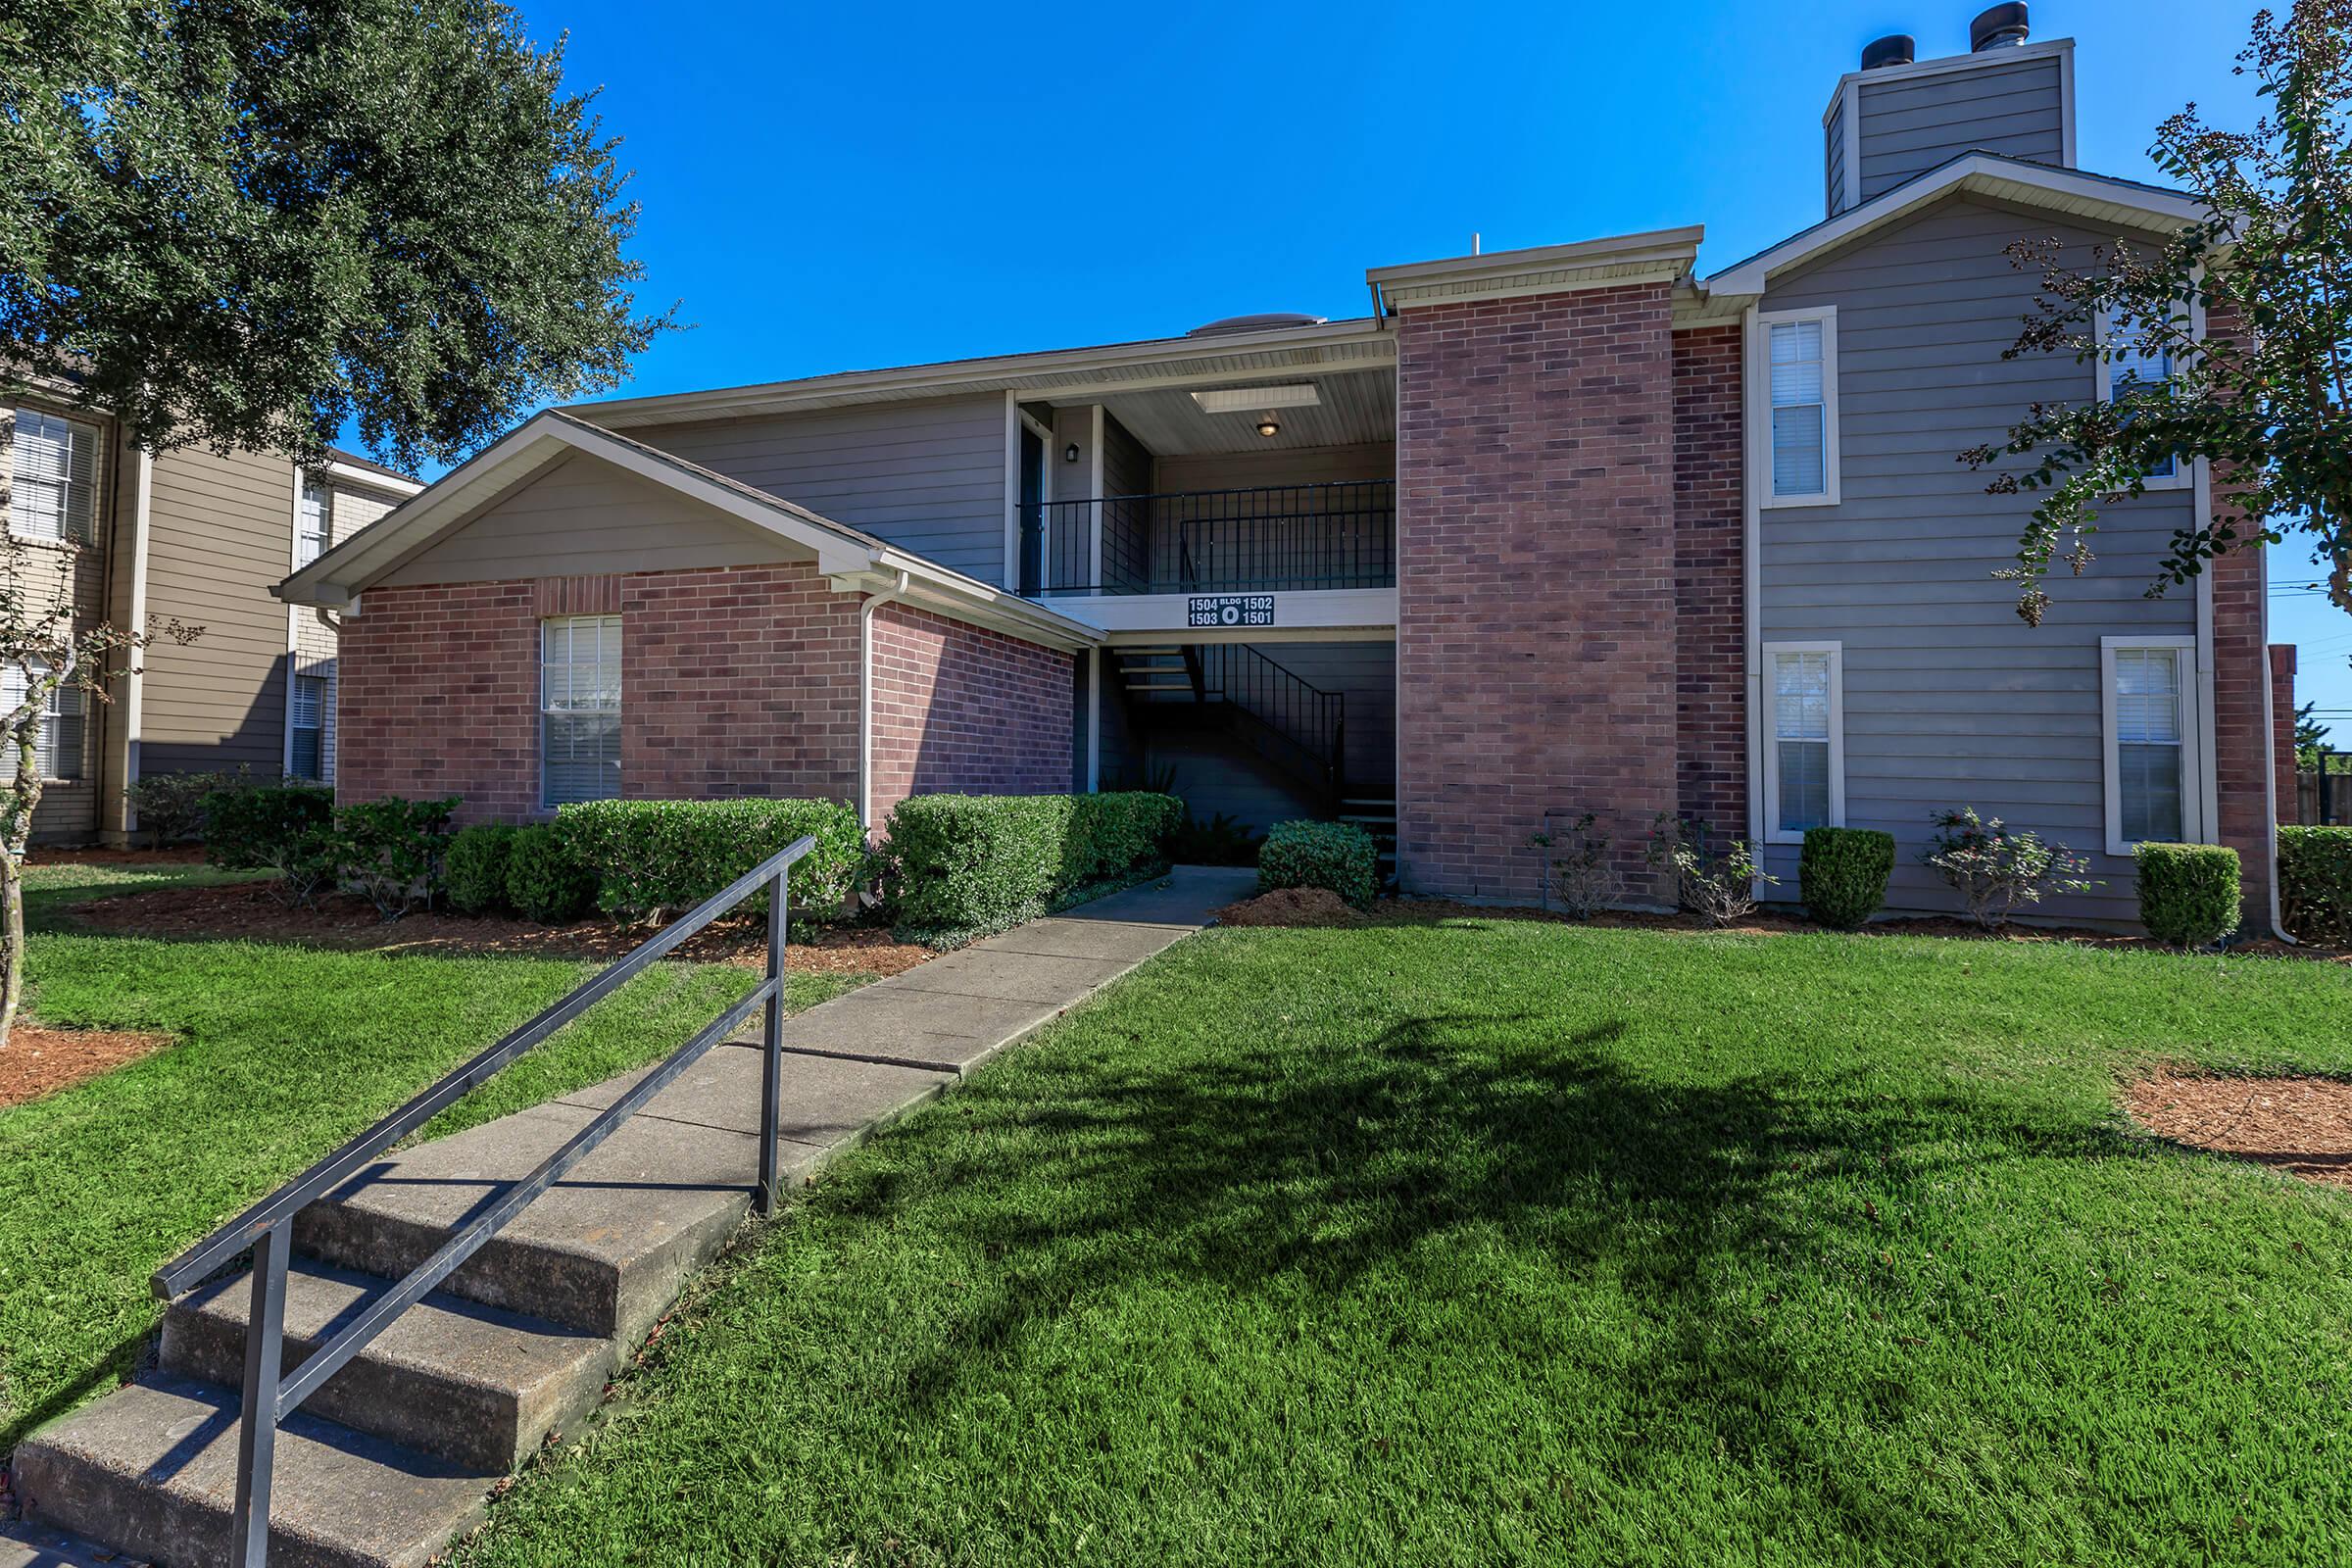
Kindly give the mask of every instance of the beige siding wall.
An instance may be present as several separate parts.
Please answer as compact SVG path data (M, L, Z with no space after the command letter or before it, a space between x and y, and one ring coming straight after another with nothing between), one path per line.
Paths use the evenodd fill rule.
M283 765L288 611L269 590L291 571L295 470L289 459L239 453L224 457L199 449L169 453L153 463L147 600L150 615L203 625L205 634L189 646L161 642L146 655L141 748L142 773L233 768L242 763L273 777Z
M384 585L396 586L723 567L767 564L799 555L751 526L593 457L575 454L561 461L385 576Z
M107 614L106 550L101 542L73 549L33 539L24 543L23 560L28 607L42 609L63 599L70 602L76 630L99 624ZM102 724L110 712L106 705L85 696L79 758L74 777L49 780L35 816L34 842L74 842L93 838L98 828L100 795L105 786ZM9 480L14 470L13 437L16 408L28 404L46 408L100 428L95 539L102 542L110 538L117 476L112 422L64 406L12 394L0 400L0 526L9 521Z
M321 776L326 783L334 780L339 684L337 661L338 635L318 612L306 607L292 607L288 612L293 616L296 674L321 679L325 684L321 715ZM328 486L331 498L330 545L338 545L393 509L398 500L339 483Z

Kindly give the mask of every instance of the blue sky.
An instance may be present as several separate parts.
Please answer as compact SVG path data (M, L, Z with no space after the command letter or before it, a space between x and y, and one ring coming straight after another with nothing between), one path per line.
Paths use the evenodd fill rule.
M1979 0L1814 0L1802 6L1709 0L1680 4L1097 6L1062 13L931 4L707 4L657 9L610 0L526 0L522 12L540 42L568 30L567 75L598 100L645 212L634 251L649 270L643 298L695 324L646 355L630 390L655 393L858 368L1166 335L1220 316L1273 310L1362 315L1367 266L1499 249L1703 221L1702 269L1737 259L1819 218L1820 114L1832 85L1871 37L1911 31L1923 58L1961 52ZM2034 0L2035 37L2077 37L2081 162L2096 171L2150 178L2144 151L2155 122L2192 98L2229 121L2251 121L2251 94L2230 72L2253 0ZM2313 595L2275 597L2275 637L2304 645L2304 691L2352 721L2352 621ZM2274 564L2280 580L2312 580L2301 559Z

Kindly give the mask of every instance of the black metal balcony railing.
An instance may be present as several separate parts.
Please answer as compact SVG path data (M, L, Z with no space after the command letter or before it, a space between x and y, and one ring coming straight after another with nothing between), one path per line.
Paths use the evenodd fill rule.
M1179 593L1391 587L1396 583L1395 481L1378 480L1068 500L1031 507L1023 524L1033 532L1032 561L1043 562L1044 595ZM1099 518L1102 541L1100 578L1095 572L1093 539Z

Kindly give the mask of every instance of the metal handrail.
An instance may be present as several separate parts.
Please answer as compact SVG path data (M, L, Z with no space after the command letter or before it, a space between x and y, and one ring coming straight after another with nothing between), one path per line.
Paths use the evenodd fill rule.
M1214 697L1306 760L1306 765L1335 803L1345 790L1345 693L1322 690L1255 648L1245 644L1220 643L1185 646L1186 663L1200 701Z
M811 834L787 846L228 1223L152 1275L151 1288L167 1301L250 1250L253 1255L252 1303L247 1328L232 1550L240 1568L263 1568L267 1561L270 1486L276 1429L308 1396L596 1148L659 1092L759 1010L765 1009L760 1148L755 1200L760 1214L772 1213L778 1195L778 1139L788 869L816 847ZM689 1041L383 1294L291 1373L282 1377L284 1305L293 1217L444 1108L762 888L768 889L766 975L760 986Z
M1039 591L1048 596L1088 593L1123 594L1260 589L1387 587L1396 582L1395 481L1390 478L1213 490L1062 499L1037 507L1039 526L1053 543ZM1061 540L1088 540L1100 533L1100 573L1089 570L1090 548L1064 549Z

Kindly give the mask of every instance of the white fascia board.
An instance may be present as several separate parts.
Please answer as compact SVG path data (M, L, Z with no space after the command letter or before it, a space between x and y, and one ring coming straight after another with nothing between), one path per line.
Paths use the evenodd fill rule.
M831 586L839 592L878 593L897 586L903 574L906 584L898 599L963 622L992 629L1044 646L1074 653L1103 642L1102 630L1083 620L905 552L885 548L866 566L828 573Z
M1775 275L1955 193L1980 194L2039 207L2056 208L2073 216L2160 229L2205 220L2211 213L2200 201L2145 188L2124 185L2094 175L1983 154L1968 154L1708 278L1702 284L1708 296L1761 297Z
M277 594L289 602L336 608L464 520L481 504L516 486L568 452L584 453L710 506L796 547L813 552L822 572L855 571L872 563L876 546L832 528L782 500L769 501L710 480L651 453L635 443L559 414L545 412L278 585Z
M1145 641L1237 642L1385 640L1396 635L1398 596L1396 588L1276 590L1273 627L1197 628L1189 625L1189 601L1197 597L1227 597L1219 593L1082 596L1054 601L1056 609L1099 629L1112 643Z
M1484 299L1513 298L1646 282L1675 282L1690 272L1704 232L1701 224L1551 246L1368 269L1365 278L1395 310Z
M770 383L565 406L563 412L616 428L707 418L728 418L797 408L1029 388L1060 398L1069 392L1072 376L1124 371L1117 383L1131 389L1145 384L1135 372L1164 364L1170 376L1181 375L1195 362L1287 350L1305 350L1379 342L1385 330L1377 319L1355 318L1256 331L1163 339L827 374ZM1296 365L1264 371L1268 378L1298 379L1304 368ZM1243 379L1252 372L1209 370L1197 379Z
M418 481L396 477L342 462L331 460L324 465L310 471L347 485L375 490L407 498L419 494L426 487Z

